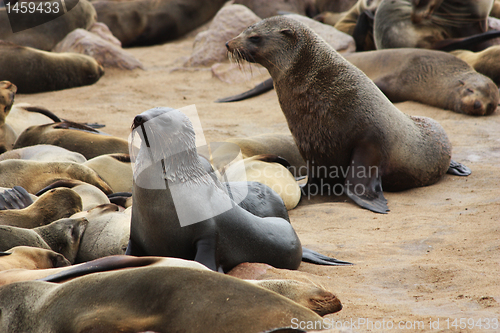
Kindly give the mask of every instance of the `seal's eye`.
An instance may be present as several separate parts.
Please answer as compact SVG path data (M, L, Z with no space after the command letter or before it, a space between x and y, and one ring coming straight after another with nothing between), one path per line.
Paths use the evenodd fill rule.
M260 37L262 36L252 36L247 39L253 43L257 43L260 42L262 38Z

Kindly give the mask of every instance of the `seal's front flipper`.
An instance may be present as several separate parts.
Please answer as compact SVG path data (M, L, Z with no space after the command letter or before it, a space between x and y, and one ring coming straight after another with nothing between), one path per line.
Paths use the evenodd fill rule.
M135 243L132 239L130 239L126 250L125 255L140 256L146 256L145 250L144 252L141 247Z
M451 160L450 163L449 169L448 169L447 173L450 174L458 176L467 176L471 174L471 169L464 165L455 161Z
M354 150L352 157L352 162L350 166L347 170L347 174L344 186L345 192L355 203L362 207L378 213L386 214L389 210L386 199L383 194L381 179L380 163L381 159L379 149L371 142L366 141L359 144Z
M353 265L352 263L338 260L321 254L309 249L302 247L302 261L311 263L319 265L331 265L336 266Z
M0 210L18 209L22 209L27 207L33 203L32 199L28 192L21 186L15 186L11 189L7 189L4 191L0 192Z
M200 263L212 270L222 272L222 270L219 266L217 262L215 254L216 250L216 244L215 237L209 237L201 239L196 242L196 254L194 260L195 261Z

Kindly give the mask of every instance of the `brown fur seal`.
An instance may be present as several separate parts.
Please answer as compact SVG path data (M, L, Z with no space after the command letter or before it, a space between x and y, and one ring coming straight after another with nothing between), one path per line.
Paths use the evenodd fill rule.
M465 62L460 60L445 52L420 49L402 48L404 49L390 49L349 54L345 56L347 60L363 71L393 103L410 100L440 108L471 115L491 115L496 109L500 98L498 89L488 77L478 73Z
M30 274L25 274L26 280L38 278L39 280L44 281L61 283L75 278L94 273L122 269L128 269L136 267L151 267L155 266L172 267L185 267L203 270L209 270L207 267L197 262L175 258L153 257L139 257L114 255L65 268L47 269L42 272L38 271ZM324 289L309 283L305 283L288 279L263 279L259 280L245 280L248 282L258 286L275 292L290 299L299 304L312 310L322 316L331 313L337 312L342 309L342 305L335 295ZM0 274L0 285L2 285L2 277ZM11 279L16 277L9 273ZM4 278L7 278L7 274L4 274Z
M9 81L0 81L0 154L6 151L12 149L17 136L15 132L10 125L6 124L6 118L10 111L12 107L14 101L14 97L17 90L17 87Z
M71 162L42 162L27 160L17 160L6 160L0 162L0 186L7 187L20 186L26 189L30 193L34 194L58 180L67 179L76 179L93 185L97 187L106 194L112 193L111 188L99 177L95 171L90 168L80 164Z
M465 50L459 50L451 52L453 55L469 64L472 67L478 72L488 77L494 81L497 86L500 86L500 45L495 45L497 46L492 46L480 52L473 52Z
M76 213L72 218L81 217L85 217L89 222L85 232L82 238L75 263L80 263L112 255L123 255L125 253L130 236L130 215L124 212L117 206L113 204L106 204L94 208L87 212Z
M29 269L41 269L61 267L69 266L70 262L62 255L51 250L44 249L26 246L17 246L2 253L0 257L0 271L20 268Z
M383 0L376 11L374 22L374 36L376 49L409 47L428 48L440 48L452 41L444 41L462 38L486 32L487 28L487 18L494 0L481 0L477 1L461 0L425 1L420 5L415 1L407 0Z
M8 210L0 211L0 224L5 225L26 228L33 228L45 225L62 218L66 218L82 210L82 205L80 196L75 192L69 189L63 188L51 190L42 195L32 204L25 208L21 209Z
M108 183L114 192L132 192L133 182L133 172L129 154L105 154L93 158L82 164L94 170L102 179Z
M375 44L373 36L373 21L377 8L382 0L358 0L334 26L338 30L353 36L356 42L356 51L360 51L375 50Z
M19 45L31 47L47 51L49 51L70 32L78 28L88 29L96 20L96 13L91 3L86 0L65 0L65 4L67 12L61 6L61 2L40 0L33 0L34 5L38 8L42 4L45 13L41 14L38 9L33 12L22 13L22 9L17 12L13 10L7 15L5 7L0 9L0 40L8 41ZM50 15L54 19L48 20ZM12 7L16 2L11 2Z
M5 251L16 246L29 246L50 249L61 254L68 259L70 263L74 263L80 244L81 239L88 222L85 218L68 218L58 220L44 226L31 229L21 228L9 226L0 226L0 251Z
M182 112L168 108L154 108L134 117L131 151L138 151L135 159L132 216L129 245L126 253L132 255L155 255L176 257L198 261L213 270L226 272L241 262L261 262L288 269L297 269L303 255L299 240L290 223L285 219L273 217L264 218L258 217L239 207L230 197L218 180L209 175L200 162L195 144L195 134L190 120ZM329 259L332 264L346 264L333 259ZM140 136L140 149L134 148Z
M98 259L84 263L66 267L32 270L22 269L18 269L0 272L0 286L16 282L38 280L43 281L60 283L69 281L76 278L95 273L128 269L139 267L182 267L203 270L210 270L198 262L175 258L153 257L142 257L124 256L117 255ZM324 289L311 284L292 280L275 279L271 280L245 280L248 282L258 286L275 292L313 311L322 316L331 313L337 312L342 309L342 305L335 295Z
M16 282L37 280L51 282L60 283L69 281L75 278L95 273L132 268L150 266L185 267L208 270L209 269L197 262L175 258L153 257L139 257L120 255L114 255L67 267L63 267L33 270L29 269L14 269L0 272L0 286Z
M292 136L288 133L269 133L250 137L238 138L230 138L225 141L239 145L243 158L248 158L256 155L269 154L273 154L283 158L291 165L288 168L295 177L303 176L307 175L307 171L306 164L299 152Z
M109 204L110 202L106 194L101 190L95 186L85 182L79 180L71 179L64 179L62 180L58 180L39 191L35 195L41 195L49 190L56 188L69 188L76 192L80 196L82 200L82 211L87 211L92 209L100 205Z
M14 148L18 148L40 144L50 144L59 146L83 154L87 159L91 159L97 156L105 154L120 153L128 154L128 144L127 140L112 136L104 135L98 131L85 125L68 121L58 123L54 123L43 125L30 127L21 134L16 141Z
M109 28L115 37L119 39L124 47L160 44L180 37L209 21L227 0L141 0L137 1L99 0L92 3L97 12L99 22L105 23Z
M227 43L228 50L241 59L259 63L268 69L272 77L281 107L286 117L291 132L304 159L310 161L308 193L337 194L345 193L360 206L381 213L386 213L388 209L382 190L382 182L387 190L401 190L434 184L443 177L450 165L451 145L443 128L435 121L429 118L408 116L397 109L383 94L370 79L336 52L307 27L296 21L281 17L277 17L264 20L252 26ZM285 55L282 50L289 50Z
M37 145L14 149L1 154L0 155L0 161L12 159L31 160L41 162L71 162L83 164L88 160L81 154L58 146L42 144Z
M256 155L234 163L226 169L221 172L222 180L225 176L232 181L255 181L267 185L280 196L284 203L287 210L291 210L297 206L301 198L301 190L296 180L287 168L280 162L280 158L275 155Z
M499 0L495 0L494 2L491 10L489 16L497 18L500 18L500 2Z
M201 328L207 333L236 331L240 333L249 333L262 332L281 327L290 327L293 319L300 321L322 321L321 317L310 310L280 295L242 280L214 272L182 267L143 267L131 269L87 275L62 284L49 283L40 281L18 282L0 288L0 330L6 333L29 332L33 333L62 332L72 333L97 331L106 332L146 332L144 331L199 333Z
M103 67L97 63L95 59L86 55L73 53L52 53L18 45L3 41L0 41L0 77L10 81L16 85L18 89L18 93L34 93L59 90L93 84L98 81L104 73Z

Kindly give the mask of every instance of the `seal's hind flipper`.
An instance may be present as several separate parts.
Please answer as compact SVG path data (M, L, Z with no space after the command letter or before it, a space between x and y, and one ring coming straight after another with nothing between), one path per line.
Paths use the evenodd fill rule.
M218 99L214 102L219 103L232 102L244 100L253 97L260 95L264 93L273 89L273 82L272 78L270 78L257 85L252 89L237 95L232 96Z
M357 144L359 146L355 148L352 157L352 162L346 171L347 175L345 181L344 187L346 195L350 198L357 204L362 207L378 213L386 214L389 210L386 200L383 194L380 169L379 163L381 159L379 151L373 143L368 141Z
M352 263L338 260L337 259L326 256L314 251L303 247L302 250L302 261L311 263L319 265L329 265L338 266L353 265Z
M18 209L22 209L27 207L33 203L32 199L28 192L21 186L15 186L11 189L8 189L4 191L0 192L0 210Z
M1 251L0 254L0 256L5 256L10 255L13 253L5 252Z
M471 174L471 169L464 165L455 161L451 160L450 163L449 169L448 169L447 173L450 174L458 176L467 176Z

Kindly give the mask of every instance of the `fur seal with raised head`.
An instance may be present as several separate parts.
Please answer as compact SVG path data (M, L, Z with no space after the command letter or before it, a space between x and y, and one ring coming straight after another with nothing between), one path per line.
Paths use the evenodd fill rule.
M61 254L71 262L69 263L74 263L80 244L81 239L88 222L85 218L65 218L53 222L47 225L30 229L8 226L0 226L0 251L5 251L16 246L29 246L50 249Z
M324 194L346 194L359 205L375 212L384 213L388 212L387 201L383 195L382 188L395 191L433 184L440 180L450 167L451 145L443 128L435 121L429 118L408 116L397 109L367 76L337 53L311 30L297 21L281 17L273 17L255 24L227 43L228 50L240 59L258 63L267 68L272 77L280 104L301 154L306 161L310 161L308 190Z
M290 223L284 219L272 217L260 218L239 207L230 197L220 182L207 173L200 162L195 143L195 133L190 120L182 112L168 108L155 108L144 112L134 118L131 145L131 155L135 156L132 216L129 245L126 254L143 256L148 255L176 257L198 261L213 270L226 272L241 262L263 262L279 268L298 269L303 255L299 240ZM347 264L333 259L325 260L331 264ZM140 136L139 149L135 148ZM320 259L326 258L316 253Z

